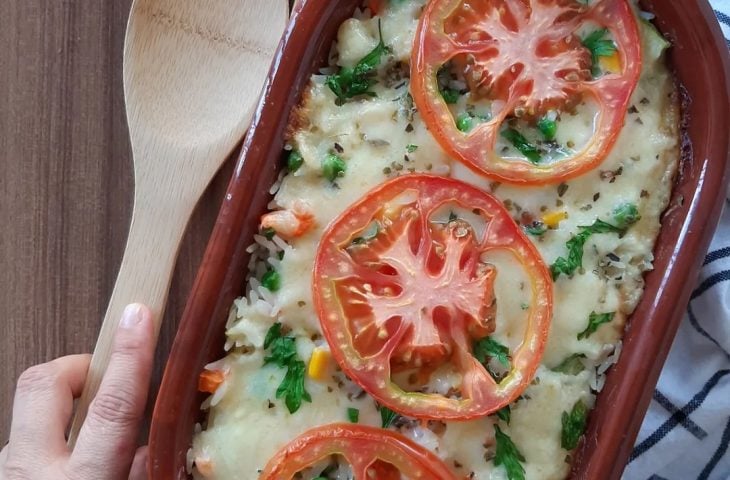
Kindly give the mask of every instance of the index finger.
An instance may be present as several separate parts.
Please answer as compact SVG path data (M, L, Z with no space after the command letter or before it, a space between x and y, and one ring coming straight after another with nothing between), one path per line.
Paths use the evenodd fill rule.
M107 478L112 479L127 478L135 450L139 424L144 412L151 372L155 341L153 333L152 313L144 305L134 304L126 308L114 339L109 365L102 380L98 393L90 405L88 415L80 431L76 444L69 460L68 468L75 478ZM104 472L104 476L99 476L99 472Z

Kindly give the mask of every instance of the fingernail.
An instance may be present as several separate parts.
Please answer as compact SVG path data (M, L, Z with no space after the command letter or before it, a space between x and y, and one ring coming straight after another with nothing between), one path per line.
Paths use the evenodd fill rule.
M133 328L143 321L142 305L138 304L131 304L126 306L123 312L121 320L119 324L121 328Z

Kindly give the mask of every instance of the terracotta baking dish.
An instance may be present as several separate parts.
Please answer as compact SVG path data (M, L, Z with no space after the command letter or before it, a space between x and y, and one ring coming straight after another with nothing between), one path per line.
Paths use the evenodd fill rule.
M704 0L647 0L642 6L657 15L659 28L673 41L669 59L685 96L685 119L683 160L670 206L663 218L663 226L655 251L655 270L646 276L646 291L627 328L621 360L611 371L590 420L586 438L577 452L572 479L618 479L625 466L663 364L688 301L695 278L724 203L729 163L730 95L730 65L727 48L710 6ZM185 463L194 424L204 417L199 408L204 397L197 392L197 376L205 364L223 356L224 326L232 301L241 294L248 257L245 251L269 200L268 189L275 179L281 163L283 138L289 115L311 73L322 65L340 23L351 15L359 0L306 0L297 7L277 53L256 114L241 153L174 342L156 404L149 441L151 479L186 479Z

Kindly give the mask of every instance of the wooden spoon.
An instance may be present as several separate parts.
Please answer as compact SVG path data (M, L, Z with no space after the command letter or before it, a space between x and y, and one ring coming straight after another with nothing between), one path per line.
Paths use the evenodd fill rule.
M214 175L245 132L288 17L288 0L134 0L127 27L123 63L124 89L134 164L135 193L132 220L123 260L98 339L84 389L70 430L69 444L72 448L108 364L112 339L125 305L136 301L151 307L155 320L155 338L159 331L171 277L181 239L194 207Z

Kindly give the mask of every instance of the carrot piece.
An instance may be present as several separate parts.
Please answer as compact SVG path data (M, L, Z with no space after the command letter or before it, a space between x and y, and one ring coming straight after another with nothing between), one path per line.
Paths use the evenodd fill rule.
M225 378L224 373L219 370L204 370L199 377L198 386L198 390L202 392L214 393L223 382Z

